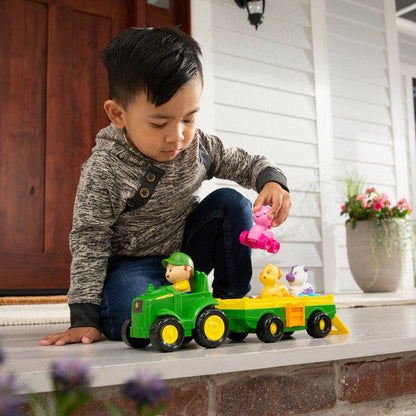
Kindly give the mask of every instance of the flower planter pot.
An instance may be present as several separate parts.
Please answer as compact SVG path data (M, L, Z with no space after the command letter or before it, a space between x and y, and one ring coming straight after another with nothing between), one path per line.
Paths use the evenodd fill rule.
M358 286L365 292L394 292L399 289L404 278L407 263L411 254L406 221L402 219L395 219L387 221L390 223L387 227L394 227L393 231L386 234L392 237L387 244L376 240L374 232L374 227L371 220L357 221L355 229L352 229L351 223L347 223L347 245L348 259L351 272Z

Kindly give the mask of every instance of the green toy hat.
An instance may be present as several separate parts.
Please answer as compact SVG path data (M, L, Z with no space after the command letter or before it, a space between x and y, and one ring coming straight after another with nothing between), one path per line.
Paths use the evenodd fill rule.
M184 253L180 252L175 252L167 259L162 260L162 265L165 269L166 268L168 263L169 263L176 266L182 266L187 265L194 269L194 264L192 260L189 256Z

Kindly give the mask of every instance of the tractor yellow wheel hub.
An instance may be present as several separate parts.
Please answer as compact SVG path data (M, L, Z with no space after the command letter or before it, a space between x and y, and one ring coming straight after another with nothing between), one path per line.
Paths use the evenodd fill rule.
M162 331L162 337L163 341L167 344L172 344L176 342L178 338L178 329L173 325L167 325Z
M204 325L204 331L207 338L213 341L217 341L223 337L225 330L225 326L224 321L218 316L214 315L209 317L208 318Z

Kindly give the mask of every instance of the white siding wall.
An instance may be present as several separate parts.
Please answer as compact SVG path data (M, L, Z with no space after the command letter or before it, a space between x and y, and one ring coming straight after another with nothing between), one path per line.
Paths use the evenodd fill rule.
M293 204L290 218L276 230L276 236L281 242L281 251L274 256L258 250L253 252L254 268L253 284L255 293L261 289L257 276L262 267L270 262L281 267L284 275L293 264L303 264L310 268L309 278L317 290L323 290L324 286L344 290L357 290L348 267L345 245L345 231L342 219L338 215L342 200L340 180L354 170L364 175L369 183L396 198L396 158L390 87L392 82L389 72L392 65L388 58L384 2L380 0L267 0L264 22L257 31L248 23L246 11L238 8L233 0L192 0L192 34L201 44L205 57L205 93L200 124L205 131L219 135L227 145L242 147L251 152L266 155L283 169L288 178ZM321 88L330 90L326 104L329 105L331 153L322 148L326 144L317 136L325 116L317 105L322 106L322 90L315 91L315 83ZM322 7L325 26L312 28L311 8L319 3ZM332 262L335 266L334 284L327 285L328 277L324 277L323 265ZM332 187L337 199L330 213L321 207L332 194L326 192ZM322 78L316 68L328 69L328 85L321 85ZM322 34L328 48L316 44L320 30L328 30ZM336 231L334 241L326 231L328 220ZM213 186L236 186L232 184L217 181L214 185L206 187L203 193L209 192ZM254 202L255 192L239 189ZM323 164L323 156L331 156L330 167ZM331 176L324 172L327 168Z
M416 206L416 139L415 118L414 95L415 93L413 85L416 75L416 23L410 26L409 24L403 25L399 23L399 28L405 32L399 32L399 48L401 65L402 81L403 103L403 117L404 135L407 145L407 155L409 182L409 194L414 207ZM416 227L416 210L414 210L412 216L413 221ZM416 274L413 279L416 285Z
M279 266L285 274L293 264L304 264L310 267L310 280L322 289L322 271L319 197L317 139L315 113L310 7L308 0L283 0L268 1L266 17L258 31L248 23L246 10L238 8L233 0L211 0L212 35L212 54L210 59L213 69L214 121L210 131L222 138L226 145L243 147L250 152L265 155L279 165L287 175L293 201L293 206L289 220L274 233L281 243L281 249L278 254L272 255L262 251L253 251L253 293L262 290L257 278L262 267L270 262ZM193 34L204 48L205 38L198 38L199 28L193 25ZM237 188L254 202L257 193ZM196 7L205 1L194 2L193 14ZM227 182L226 186L236 186Z
M394 153L390 107L389 85L383 1L368 1L330 0L325 2L327 9L328 49L333 119L334 155L338 178L333 178L340 181L355 172L366 179L367 183L395 197L395 184ZM348 290L357 288L351 276L346 256L344 220L340 218L337 229L339 284L340 290ZM341 181L339 187L339 207L343 201L343 186Z

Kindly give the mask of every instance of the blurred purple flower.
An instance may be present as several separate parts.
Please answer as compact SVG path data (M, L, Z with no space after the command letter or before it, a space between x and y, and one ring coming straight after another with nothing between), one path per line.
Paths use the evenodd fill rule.
M15 382L15 376L11 374L0 374L0 416L19 416L23 414L20 410L21 406L25 404L25 401L22 396L16 395L18 388Z
M0 337L0 366L5 360L5 356L6 356L2 347L2 337Z
M59 361L54 362L52 365L52 377L55 384L56 389L61 390L69 390L79 388L84 388L89 387L90 382L89 375L89 371L90 367L89 364L83 363L76 360L73 360L67 357L65 357Z
M160 400L169 396L169 392L164 382L151 375L140 373L133 379L129 380L123 384L121 390L124 395L134 400L138 407L145 406L153 406Z

